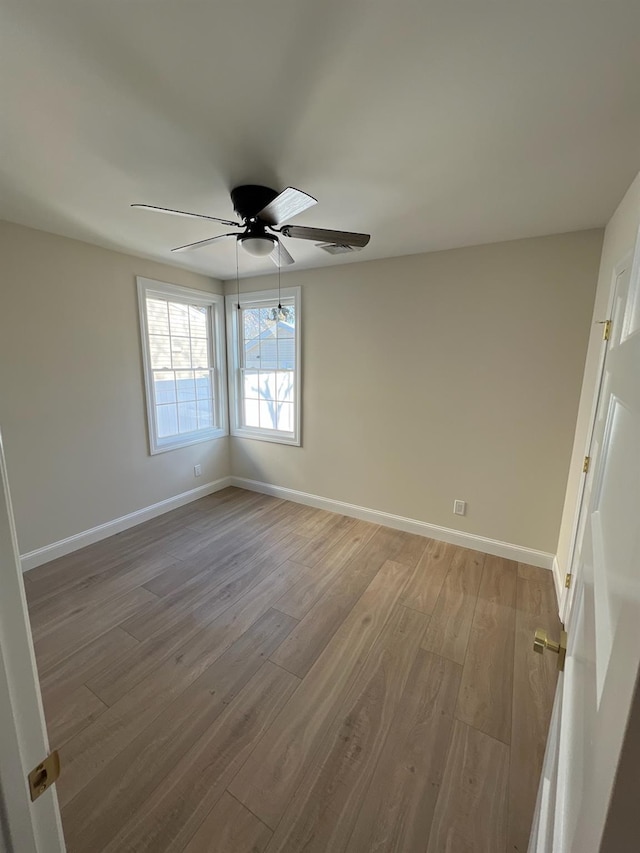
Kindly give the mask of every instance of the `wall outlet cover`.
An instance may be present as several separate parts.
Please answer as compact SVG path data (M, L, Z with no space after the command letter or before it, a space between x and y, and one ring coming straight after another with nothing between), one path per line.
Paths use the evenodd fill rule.
M202 468L200 464L198 464L194 466L194 476L199 478L202 474Z
M462 500L454 500L453 513L457 515L464 516L466 513L466 502Z

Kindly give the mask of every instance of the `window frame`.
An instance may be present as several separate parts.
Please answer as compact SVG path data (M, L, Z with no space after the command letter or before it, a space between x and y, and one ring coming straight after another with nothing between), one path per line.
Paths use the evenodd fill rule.
M241 407L243 402L242 383L242 373L241 332L238 320L238 294L227 294L226 300L229 394L230 432L232 436L295 446L301 446L301 415L302 411L301 400L302 372L301 349L301 286L281 288L280 295L283 301L293 299L295 311L295 331L294 410L294 430L289 432L242 426ZM239 298L240 308L257 307L277 307L279 299L277 289L241 293Z
M149 447L149 455L155 455L184 447L217 439L228 435L227 396L224 308L224 295L136 276L146 405ZM209 355L212 360L213 386L213 401L214 427L165 438L158 438L155 391L151 358L147 311L147 297L201 306L208 308Z

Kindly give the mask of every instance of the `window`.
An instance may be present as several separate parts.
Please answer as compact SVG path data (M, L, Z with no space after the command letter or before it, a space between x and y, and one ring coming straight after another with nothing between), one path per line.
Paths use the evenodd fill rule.
M223 339L222 296L145 279L137 278L151 455L183 446L227 435L225 389L226 382Z
M227 295L227 338L231 373L230 382L232 435L290 444L300 445L300 287L282 289L280 301L283 308L282 316L277 317L278 291L241 294L239 310L237 295Z

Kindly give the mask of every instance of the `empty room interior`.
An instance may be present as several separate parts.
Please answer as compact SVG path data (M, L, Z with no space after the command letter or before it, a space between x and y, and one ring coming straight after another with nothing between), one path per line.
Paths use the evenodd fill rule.
M640 784L640 241L640 5L629 0L542 2L407 0L79 2L3 2L0 12L0 467L0 852L19 853L638 853L637 791Z

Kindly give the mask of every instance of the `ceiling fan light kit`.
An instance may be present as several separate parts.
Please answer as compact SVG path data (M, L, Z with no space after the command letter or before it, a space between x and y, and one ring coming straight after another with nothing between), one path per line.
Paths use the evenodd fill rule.
M233 237L248 253L256 257L269 257L277 267L294 264L294 259L284 246L279 234L289 238L309 240L320 243L319 247L332 254L344 253L363 248L370 241L370 235L354 232L337 231L285 224L281 225L285 220L295 217L318 202L315 198L293 187L288 187L281 192L259 185L242 185L231 190L232 204L242 223L216 217L144 204L134 204L130 206L143 210L212 221L229 226L244 227L243 231L223 234L174 248L172 252L190 251L211 244L220 239Z
M273 251L278 241L276 237L267 234L261 235L256 235L249 234L242 235L237 238L241 246L250 254L254 256L261 257L270 255Z

